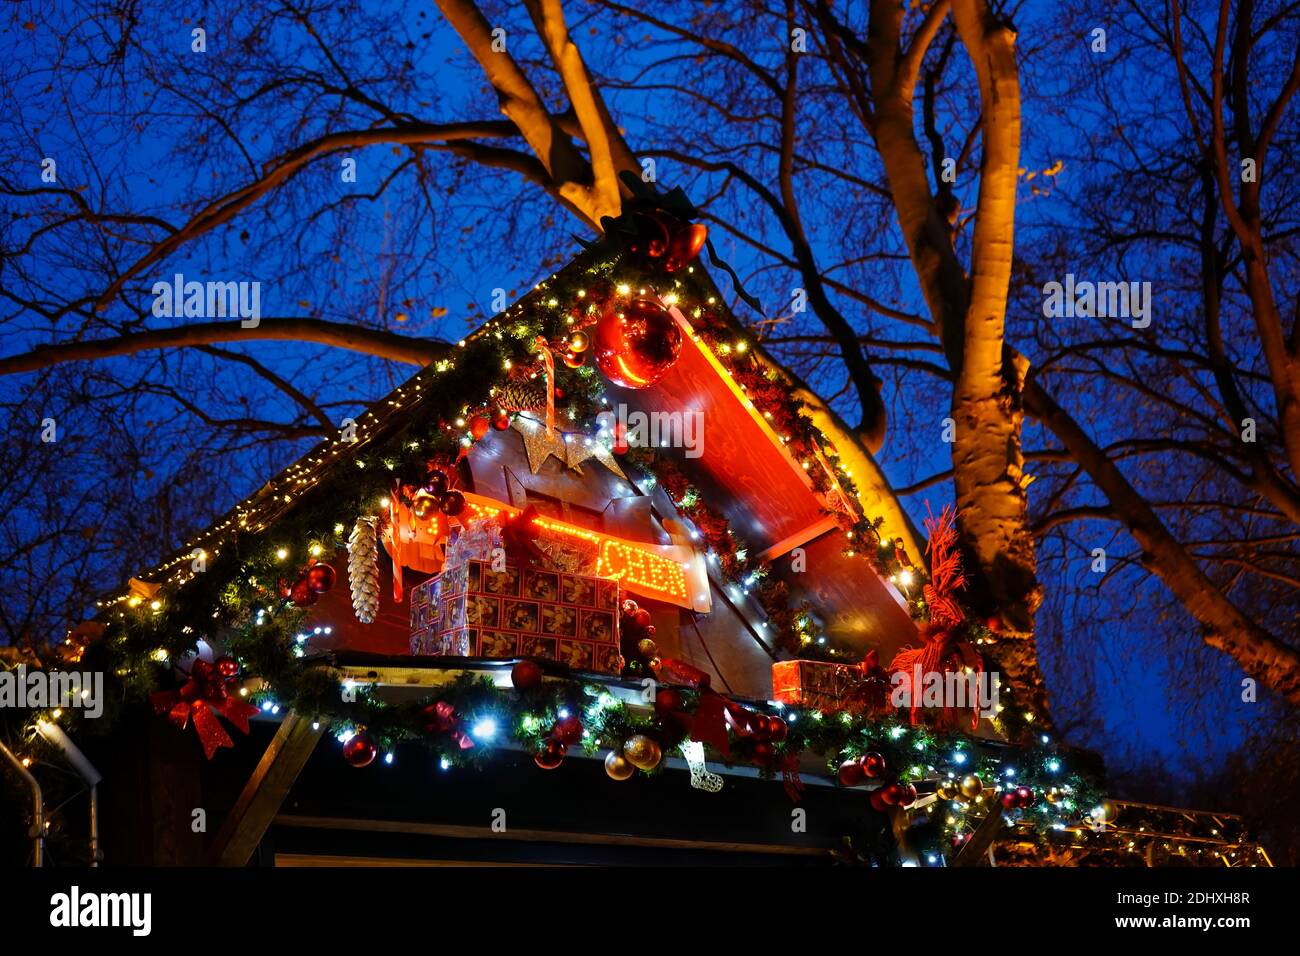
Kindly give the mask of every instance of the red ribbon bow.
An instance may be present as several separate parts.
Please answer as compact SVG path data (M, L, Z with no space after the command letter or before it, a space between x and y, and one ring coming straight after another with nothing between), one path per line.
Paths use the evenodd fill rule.
M518 564L547 564L547 555L535 544L541 532L534 523L539 514L535 506L529 505L521 512L511 517L504 517L501 522L501 536L506 553Z
M444 733L449 734L462 750L472 749L475 744L471 737L461 729L461 722L455 715L454 706L445 701L439 701L423 709L425 714L428 719L425 728L428 733Z
M216 750L221 747L233 747L233 741L215 715L221 714L244 734L249 733L249 719L258 709L237 697L230 696L229 685L234 678L226 678L213 664L199 658L193 663L186 683L178 690L159 691L152 694L150 700L157 714L166 713L173 724L183 730L192 719L207 759L211 759Z

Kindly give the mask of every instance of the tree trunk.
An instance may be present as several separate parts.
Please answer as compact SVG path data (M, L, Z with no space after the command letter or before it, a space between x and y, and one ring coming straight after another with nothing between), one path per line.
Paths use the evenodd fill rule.
M1057 436L1107 497L1115 514L1124 521L1130 533L1143 549L1142 564L1162 581L1202 626L1205 643L1232 656L1249 675L1282 695L1292 704L1300 705L1300 652L1279 640L1245 616L1205 575L1201 568L1164 526L1160 519L1117 467L1074 421L1036 382L1030 381L1024 392L1027 409Z

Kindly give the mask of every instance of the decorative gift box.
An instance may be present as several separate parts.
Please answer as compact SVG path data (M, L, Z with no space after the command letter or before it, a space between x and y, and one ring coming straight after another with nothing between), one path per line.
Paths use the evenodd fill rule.
M881 711L887 708L889 682L886 674L877 666L873 651L864 664L846 664L798 659L774 663L772 667L773 699L785 704L826 711L855 710Z
M447 567L441 574L415 587L411 593L411 654L420 655L509 658L523 656L556 661L576 669L612 673L619 672L618 612L619 594L617 581L595 576L507 565L497 572L490 561L472 559Z

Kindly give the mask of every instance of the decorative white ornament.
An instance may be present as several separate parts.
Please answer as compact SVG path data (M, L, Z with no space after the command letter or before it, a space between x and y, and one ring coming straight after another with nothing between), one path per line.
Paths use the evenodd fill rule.
M719 775L708 770L705 763L704 744L697 741L686 741L679 745L690 771L690 783L693 788L700 789L710 793L720 792L724 784L724 779Z

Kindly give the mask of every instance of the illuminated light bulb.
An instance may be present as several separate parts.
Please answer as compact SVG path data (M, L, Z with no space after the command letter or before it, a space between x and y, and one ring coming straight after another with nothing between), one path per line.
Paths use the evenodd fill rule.
M497 734L497 726L495 720L491 718L486 718L475 724L470 733L476 738L484 740L490 740Z
M390 505L390 499L386 496L381 498L379 503L381 508L388 508Z
M393 753L390 752L385 754L384 760L385 764L389 765L393 764L395 758Z
M314 544L310 546L309 551L310 555L315 556L319 556L322 552L322 547L318 544Z
M281 548L276 551L277 560L284 561L288 556L288 550L284 548Z
M441 758L439 763L440 767L443 771L450 769L451 765L450 761L445 757Z
M63 713L61 709L56 708L51 714L52 718L56 720L60 718Z
M903 569L898 576L899 581L904 587L908 587L913 583L914 579L913 572L909 569Z

